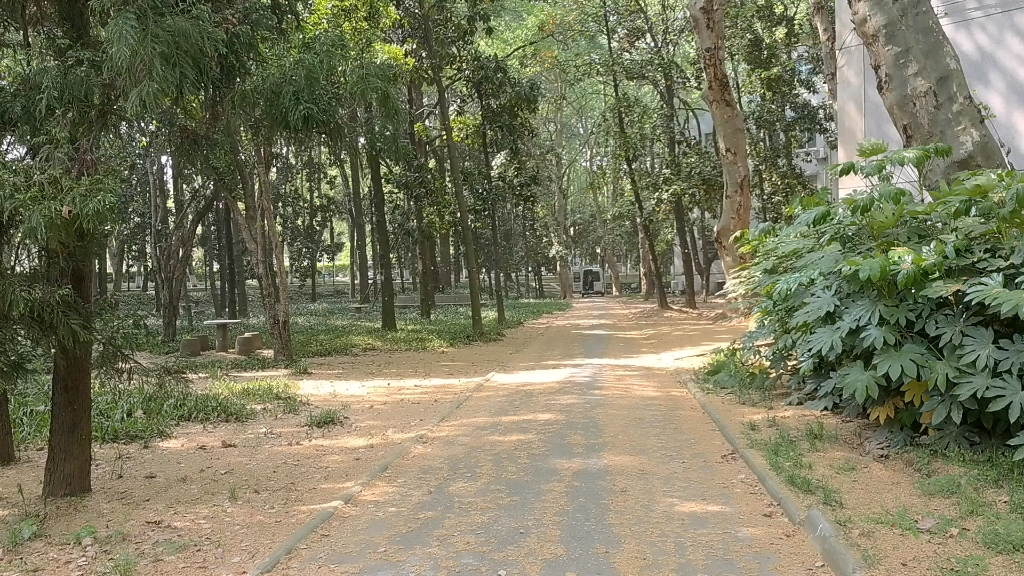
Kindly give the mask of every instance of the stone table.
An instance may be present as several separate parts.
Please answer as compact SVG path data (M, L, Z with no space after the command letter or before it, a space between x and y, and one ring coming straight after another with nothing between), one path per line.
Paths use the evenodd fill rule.
M229 352L228 335L228 328L233 325L242 322L240 320L216 319L218 320L213 320L205 321L204 324L216 327L216 352Z

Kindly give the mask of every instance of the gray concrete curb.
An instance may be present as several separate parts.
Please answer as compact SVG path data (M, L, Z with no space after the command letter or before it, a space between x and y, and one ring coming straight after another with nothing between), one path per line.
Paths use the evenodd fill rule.
M683 377L683 382L690 393L714 423L724 437L759 480L773 500L779 505L790 522L804 530L826 564L836 576L860 576L862 569L860 563L849 548L841 540L841 531L819 508L811 508L805 515L797 502L774 479L755 453L743 448L735 434L728 428L727 424L707 398L693 383L690 378Z
M268 574L304 540L312 534L321 526L331 519L340 507L346 505L375 479L388 470L391 465L404 456L431 430L449 417L470 397L481 387L495 376L497 372L492 372L478 380L474 386L460 396L434 421L391 451L384 460L361 478L351 487L340 495L338 499L328 505L289 536L282 545L275 550L251 572L249 576L260 576Z

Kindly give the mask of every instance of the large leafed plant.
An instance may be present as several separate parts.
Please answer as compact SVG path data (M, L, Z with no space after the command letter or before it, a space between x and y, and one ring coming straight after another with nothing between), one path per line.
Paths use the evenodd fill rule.
M883 143L869 142L860 147L860 160L835 167L838 176L857 174L870 184L868 189L832 203L827 197L804 198L793 210L791 224L761 224L740 241L751 261L734 280L732 289L753 304L754 328L748 336L747 350L769 365L793 387L795 399L818 409L836 409L863 414L893 429L896 437L905 440L917 432L942 446L1008 441L1012 445L1024 444L1021 422L1024 415L1024 213L1024 172L987 171L962 174L939 190L920 192L921 175L950 152L948 147L939 145L889 152Z

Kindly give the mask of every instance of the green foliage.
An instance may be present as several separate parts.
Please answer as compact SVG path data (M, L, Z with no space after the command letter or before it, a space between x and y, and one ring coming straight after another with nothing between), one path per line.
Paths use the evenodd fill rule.
M749 362L745 352L740 346L728 346L714 351L710 354L709 359L696 373L697 382L709 388L723 390L733 393L741 403L752 405L764 404L770 401L773 382L766 367Z
M818 497L823 504L831 508L839 508L843 506L842 494L826 480L811 475L813 466L806 457L803 448L797 439L785 428L780 428L766 437L752 437L752 446L762 454L769 467L788 485L799 493Z
M1000 554L1012 554L1024 552L1024 519L1016 516L1009 516L1005 517L994 517L986 520L977 531L978 541L986 548L993 552Z
M310 413L307 418L306 426L311 429L322 429L331 428L343 424L346 418L341 412L335 409L328 408L315 411Z
M94 391L93 422L93 440L100 443L146 442L169 436L176 425L187 422L209 423L216 422L237 422L250 420L262 413L279 413L298 414L303 403L289 382L281 379L257 380L241 383L221 379L213 383L204 391L197 390L183 378L165 374L146 377L127 385L113 385L98 383ZM49 424L49 383L46 378L36 377L26 382L12 400L11 412L16 444L28 447L45 445Z
M133 576L139 564L138 559L133 555L129 553L122 553L117 556L105 567L104 572L112 576Z
M986 558L980 555L972 555L964 557L955 557L950 560L953 565L943 569L942 576L983 576L989 574L989 564Z
M1024 304L1024 238L1024 174L1013 172L971 172L930 193L928 203L898 183L898 170L908 166L925 173L933 160L949 155L949 147L937 145L886 153L885 145L872 142L861 145L863 160L837 166L837 174L858 174L873 184L870 189L830 204L825 197L804 198L792 208L792 223L783 225L762 224L740 241L751 262L737 275L733 289L750 300L756 324L747 339L749 355L771 367L773 375L786 376L794 392L793 399L818 409L840 409L849 414L863 414L901 430L925 434L925 439L940 448L963 447L989 439L1005 441L1021 431L1024 395L1021 388ZM754 348L752 342L770 340L768 348ZM1010 444L1024 445L1024 435L1018 435Z
M41 523L37 517L31 516L12 522L8 528L6 540L6 545L8 549L14 549L27 542L38 535L41 529Z
M90 525L86 525L71 535L70 538L71 542L76 545L80 545L85 538L94 538L98 532L95 526Z

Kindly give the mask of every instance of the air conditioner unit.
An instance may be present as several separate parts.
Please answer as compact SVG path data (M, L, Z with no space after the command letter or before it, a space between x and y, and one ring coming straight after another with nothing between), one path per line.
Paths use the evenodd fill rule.
M829 155L828 152L829 152L827 148L821 147L823 148L815 148L811 150L811 154L813 158L818 159L827 159Z

